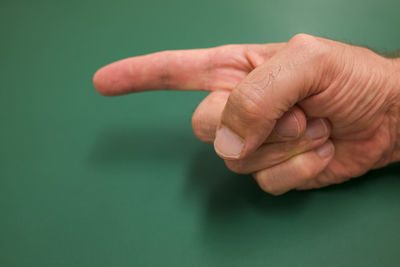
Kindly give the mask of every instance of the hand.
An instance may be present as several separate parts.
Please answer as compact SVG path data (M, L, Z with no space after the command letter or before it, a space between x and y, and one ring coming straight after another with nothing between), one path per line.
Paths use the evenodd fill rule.
M95 75L94 82L97 89L105 95L114 95L143 90L170 88L185 90L209 90L213 91L199 106L194 116L195 133L203 140L212 142L216 125L221 121L215 142L216 151L226 159L227 166L242 172L255 172L254 176L264 190L278 195L294 188L306 189L324 186L358 176L372 168L383 166L399 158L397 136L399 71L398 62L381 57L366 49L306 35L297 35L291 41L282 44L227 46L203 50L165 52L124 60L105 67ZM306 127L306 119L309 119L307 134L303 134ZM331 140L325 142L331 130ZM322 120L309 118L327 118ZM206 126L199 127L199 122Z
M216 130L221 118L224 107L232 90L256 67L275 55L285 44L266 44L261 45L227 45L215 48L209 49L178 51L166 51L122 60L102 68L95 74L94 85L101 94L109 96L127 94L127 93L161 89L192 90L207 90L211 92L198 107L193 116L192 123L194 132L199 139L208 143L214 143ZM250 173L271 167L285 161L295 155L312 149L324 143L329 135L329 124L318 119L308 123L309 129L305 135L306 117L300 108L294 107L278 121L273 133L266 138L264 146L244 160L226 160L227 166L233 171L239 173Z

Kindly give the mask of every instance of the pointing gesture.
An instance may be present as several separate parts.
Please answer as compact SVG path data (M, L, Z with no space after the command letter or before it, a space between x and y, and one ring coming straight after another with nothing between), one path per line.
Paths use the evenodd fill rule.
M98 91L105 95L117 95L135 92L160 89L193 90L212 91L196 110L193 119L193 127L197 137L206 142L213 142L217 153L223 158L230 169L240 173L252 173L262 189L273 194L281 194L292 189L310 189L341 182L360 175L373 168L381 167L399 159L398 136L400 73L400 64L398 60L384 58L367 49L302 34L294 37L288 43L257 45L231 45L208 49L180 51L167 51L123 60L99 69L94 78L94 84Z

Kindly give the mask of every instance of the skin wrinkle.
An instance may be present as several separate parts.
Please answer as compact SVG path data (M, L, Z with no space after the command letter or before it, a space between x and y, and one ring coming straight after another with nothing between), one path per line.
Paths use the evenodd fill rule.
M170 82L171 78L169 62L168 58L169 56L169 51L165 52L160 52L163 53L164 53L165 57L163 61L161 62L161 66L159 65L160 70L161 68L160 75L158 78L160 80L160 84L165 88L159 88L169 90L172 88Z
M207 60L208 64L205 65L207 66L205 69L205 75L203 78L204 86L203 86L205 90L206 90L212 91L212 86L210 81L210 77L213 70L214 72L214 67L213 60L215 52L214 51L216 50L213 50L213 53L208 53Z
M348 81L352 79L354 76L354 70L355 68L352 59L348 60L344 67L343 74L338 77L337 81L339 81L339 84L332 83L331 88L343 88L343 90L335 90L334 99L335 100L331 101L333 107L335 103L336 105L340 105L342 99L346 99L349 97L354 97L357 92L354 90L348 90ZM353 102L347 104L348 109L349 109L353 110L356 105L356 104L353 100ZM327 94L333 90L329 88L326 90ZM337 118L342 121L346 118L339 118L341 117ZM332 109L338 110L338 108L336 107Z
M218 60L213 63L216 63L212 66L215 68L233 68L239 69L247 73L251 71L253 69L250 62L247 60L245 52L244 53L245 49L242 45L225 45L217 48L219 51L220 55L215 56ZM236 51L234 55L229 55L229 51L235 50L236 49L239 51ZM222 60L224 58L227 60Z
M225 90L232 90L246 75L246 74L252 70L252 66L248 67L247 64L252 64L246 60L244 61L241 59L246 56L244 53L239 53L237 57L229 59L233 62L226 62L216 55L218 51L226 52L224 51L233 48L229 46L222 46L214 49L212 54L210 53L208 57L208 68L206 68L205 72L208 73L207 81L205 86L206 90L212 91L220 89ZM220 80L220 84L212 85L210 77L214 77L214 80L218 80L217 77L230 77L226 81ZM223 72L229 73L229 75L219 75L219 72ZM236 73L236 75L233 74Z
M365 118L371 117L367 115L371 114L376 114L376 110L372 109L378 105L374 105L373 100L377 98L375 95L374 97L369 99L371 103L366 103L362 105L357 105L354 103L350 104L350 109L356 110L352 113L354 114L358 114L354 117L356 118L351 123L351 125L347 125L342 128L354 127L354 125L362 124L363 128L359 129L358 132L361 131L365 130L365 128L370 126L370 124L365 125L365 121L364 123ZM367 99L366 95L369 95L369 92L366 90L361 90L361 94L360 92L361 97ZM373 83L372 79L369 79L366 86L359 85L355 87L368 87L368 85ZM354 98L356 94L355 91L353 94L352 92L350 97Z
M245 73L248 73L252 71L255 67L252 63L247 56L246 49L249 49L245 47L242 47L239 54L236 55L233 59L235 65L242 66L244 67L243 70Z
M255 61L252 56L251 51L249 46L246 46L244 53L245 59L246 57L247 62L249 62L250 66L250 70L252 70L256 68L259 64L255 63Z
M267 82L264 88L264 92L266 91L265 88L270 87L271 87L272 91L274 89L273 84L273 83L278 77L281 71L282 67L281 65L277 65L276 69L276 71L274 67L268 74L268 77Z

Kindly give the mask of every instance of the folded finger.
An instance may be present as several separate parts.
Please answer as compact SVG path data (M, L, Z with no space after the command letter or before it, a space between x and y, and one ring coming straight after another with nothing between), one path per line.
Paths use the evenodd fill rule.
M263 169L267 169L284 162L295 156L316 148L326 142L330 135L330 128L326 120L322 119L314 119L309 121L304 135L298 139L290 141L273 143L263 145L257 150L243 159L233 160L225 160L227 167L234 172L245 174L256 172Z
M324 168L328 165L334 154L334 147L331 141L328 141L316 149L298 155L278 165L254 173L254 177L259 185L264 191L274 195L279 195L296 188L311 180L325 169Z
M230 92L223 90L218 91L214 91L209 94L198 106L195 111L192 117L192 127L195 135L202 141L208 143L212 144L215 138L216 129L221 117L223 109L229 96Z

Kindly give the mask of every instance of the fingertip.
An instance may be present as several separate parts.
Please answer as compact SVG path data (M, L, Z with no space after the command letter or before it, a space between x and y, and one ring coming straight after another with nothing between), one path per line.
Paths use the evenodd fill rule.
M244 149L245 143L244 139L230 129L226 126L222 124L219 128L216 133L216 137L214 143L214 148L216 152L221 158L229 160L232 159L239 159Z
M331 140L329 140L323 144L317 148L316 147L315 151L319 157L323 160L327 160L332 158L334 154L334 146Z
M294 106L281 117L275 124L274 131L279 139L288 141L289 140L294 140L302 136L305 130L306 126L306 117L303 111L298 107Z
M102 95L107 96L115 96L129 93L134 91L140 81L140 73L133 75L133 71L130 63L131 59L124 59L112 63L105 66L96 71L93 77L93 82L94 86L98 92Z
M330 122L327 118L321 118L322 122L323 121L325 128L326 126L326 131L328 136L331 134L332 126Z
M310 140L319 140L322 138L326 139L326 138L330 136L330 134L331 128L328 120L323 118L312 118L307 120L307 126L304 135Z
M98 93L104 96L107 96L108 94L108 90L106 90L105 82L103 74L104 70L103 72L104 67L96 71L93 77L92 81L95 88Z
M255 177L261 188L268 193L275 195L281 194L293 189L309 189L307 183L311 181L325 169L329 164L334 155L334 144L329 140L319 147L315 149L298 155L280 164L256 172Z
M93 84L98 93L104 96L112 96L119 95L121 90L121 81L123 80L121 76L121 71L115 68L119 66L115 62L101 68L97 70L93 77Z
M306 116L303 110L297 106L294 106L292 109L292 113L295 121L296 121L298 128L298 137L302 136L304 133L306 128L307 120Z

